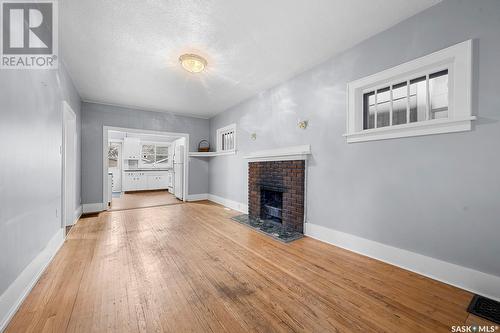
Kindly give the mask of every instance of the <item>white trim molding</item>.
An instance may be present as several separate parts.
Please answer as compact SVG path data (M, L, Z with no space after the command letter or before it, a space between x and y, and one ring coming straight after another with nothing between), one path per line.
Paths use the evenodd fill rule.
M306 160L311 153L311 149L310 145L302 145L298 146L294 146L258 151L252 152L242 157L248 159L255 162L258 161L268 161L291 160Z
M248 205L246 204L235 201L218 196L212 194L208 194L208 200L217 203L226 207L240 212L246 214L248 213Z
M436 134L469 131L472 129L472 121L476 119L476 117L472 116L462 119L444 119L446 118L411 123L374 129L364 130L361 132L343 135L347 138L347 142L350 143L381 140L388 139Z
M478 271L406 250L398 248L318 225L309 223L305 223L305 235L359 254L367 256L437 280L469 291L475 293L500 301L500 277Z
M208 200L209 194L207 193L204 193L200 194L192 194L188 195L187 201L194 202L192 201L197 201Z
M72 225L76 224L81 216L83 212L83 206L81 205L79 205L75 211L74 214L73 221Z
M188 153L189 157L211 157L229 155L235 155L236 153L235 149L230 151L211 152L190 152Z
M83 204L82 206L82 210L83 214L91 213L95 213L100 212L107 210L107 205L103 203L91 203L89 204Z
M346 139L347 143L388 139L455 132L472 130L472 121L476 119L472 112L472 39L463 42L383 71L348 83L347 88L347 106ZM431 111L432 107L429 95L429 84L427 84L426 103L426 117L424 121L410 122L409 116L410 112L410 81L419 77L425 77L428 83L430 75L440 71L448 71L448 95L447 118L432 119ZM390 121L388 126L370 129L363 129L364 118L363 106L364 94L383 88L390 89ZM392 86L404 83L408 90L406 106L407 110L406 123L392 125ZM377 124L377 114L375 110L375 128Z
M21 273L11 285L4 292L0 297L0 332L3 332L14 315L26 297L32 289L44 271L65 241L65 229L61 227L51 239L47 245L31 262Z

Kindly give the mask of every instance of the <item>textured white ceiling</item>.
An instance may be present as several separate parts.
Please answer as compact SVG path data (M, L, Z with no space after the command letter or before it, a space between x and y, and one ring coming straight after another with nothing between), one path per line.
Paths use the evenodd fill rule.
M95 102L209 117L324 61L334 55L440 1L437 0L180 0L62 0L61 5L61 45L63 57L82 99ZM200 74L192 74L183 70L178 63L178 56L188 52L198 53L208 60L207 70Z

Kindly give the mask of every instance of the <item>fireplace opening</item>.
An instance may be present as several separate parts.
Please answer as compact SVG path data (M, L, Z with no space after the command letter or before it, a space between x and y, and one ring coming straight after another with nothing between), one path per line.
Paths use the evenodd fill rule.
M249 162L248 167L248 214L234 216L232 219L280 241L289 242L303 237L305 184L305 160L281 160L279 161L267 161Z
M271 220L278 223L282 223L283 213L283 190L281 189L262 186L261 189L261 211L260 218L264 220Z

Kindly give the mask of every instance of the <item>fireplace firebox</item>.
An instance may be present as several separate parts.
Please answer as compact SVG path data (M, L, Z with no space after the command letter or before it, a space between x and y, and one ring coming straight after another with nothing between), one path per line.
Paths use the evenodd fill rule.
M282 223L283 212L283 189L277 188L272 188L264 186L261 186L260 192L261 194L261 209L260 218L266 220L271 220L275 222Z

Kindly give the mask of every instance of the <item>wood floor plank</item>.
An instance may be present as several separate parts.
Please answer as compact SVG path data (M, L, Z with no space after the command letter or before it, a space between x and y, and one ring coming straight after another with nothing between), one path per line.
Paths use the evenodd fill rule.
M281 243L230 220L237 213L208 202L186 204L107 212L81 219L70 231L65 243L12 320L6 332L385 332L449 332L451 326L480 321L465 312L473 294L376 260L305 237L290 244Z
M115 211L131 209L152 207L165 205L178 204L182 204L183 202L175 197L174 195L165 190L158 190L154 191L137 191L124 193L120 193L120 196L118 197L113 196L110 207L109 206L109 211Z
M441 313L440 308L440 304L436 304L436 299L429 299L425 304L413 300L410 292L405 299L405 304L398 303L398 299L401 295L398 290L398 285L392 283L381 291L383 292L377 292L378 285L371 283L370 279L363 279L363 275L354 275L350 272L352 265L346 265L347 269L339 267L342 271L338 274L333 274L321 266L321 273L330 279L330 281L342 280L349 283L344 283L342 288L348 287L351 292L359 291L359 298L363 298L364 293L369 292L371 297L375 299L380 303L385 303L385 307L394 307L393 313L398 315L398 309L408 308L410 305L412 310L419 310L414 313L407 313L407 315L420 316L424 316L429 313L433 313L434 319L442 321L432 323L434 327L439 324L443 324L448 327L450 315L456 315L453 321L463 321L467 315L462 306L462 312L455 308L455 313ZM272 257L280 263L279 267L288 267L287 274L288 273L297 277L300 275L307 281L315 280L317 282L312 287L321 286L324 282L323 290L334 291L335 285L328 285L328 280L322 280L314 270L315 266L306 267L308 263L302 263L296 259L301 258L301 253L296 251L291 256L289 252L293 247L282 246L279 250L279 243L272 242L272 249L267 252L266 244L262 244L258 247L258 251L264 257ZM237 238L238 233L231 231L229 234L231 239ZM418 298L423 298L413 290L413 294ZM363 304L370 303L370 299L364 299ZM470 294L465 292L467 299L470 299ZM320 258L326 256L313 256L313 258ZM230 227L238 228L237 224ZM332 266L332 263L323 267ZM372 306L371 310L373 313L374 309ZM364 306L357 304L362 308ZM297 274L293 273L297 270ZM288 266L285 263L289 262Z

